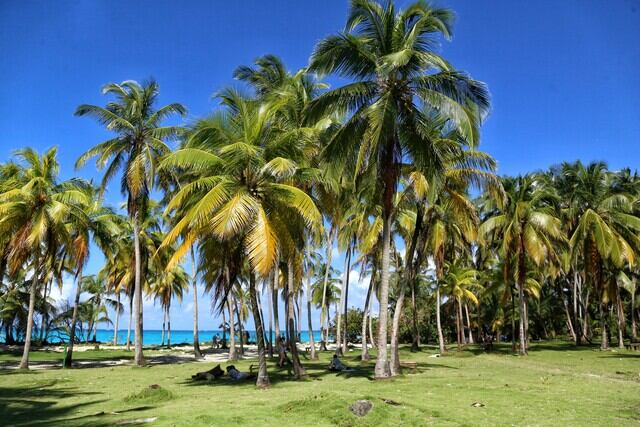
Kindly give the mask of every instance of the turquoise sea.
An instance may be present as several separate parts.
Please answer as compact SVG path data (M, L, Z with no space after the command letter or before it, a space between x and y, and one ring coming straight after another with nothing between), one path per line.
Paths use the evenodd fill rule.
M176 345L182 343L193 344L193 330L171 330L171 344ZM143 345L153 345L161 343L162 334L162 330L145 330L143 333ZM200 342L207 341L211 341L216 334L222 339L222 330L199 330L199 338ZM113 342L113 330L98 329L97 334L97 340L101 342ZM118 344L126 343L127 330L119 330L118 335ZM307 331L302 331L301 336L301 342L309 342L309 336ZM320 331L314 331L314 341L319 342L320 338ZM255 342L255 331L249 331L250 342ZM227 339L229 339L228 330L227 332ZM133 341L133 330L131 340ZM274 338L275 341L275 333Z

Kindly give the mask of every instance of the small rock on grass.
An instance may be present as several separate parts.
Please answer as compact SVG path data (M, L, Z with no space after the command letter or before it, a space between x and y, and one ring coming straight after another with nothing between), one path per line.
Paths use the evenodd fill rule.
M368 412L373 408L373 404L371 401L367 400L359 400L350 406L350 411L356 415L361 417L367 415Z

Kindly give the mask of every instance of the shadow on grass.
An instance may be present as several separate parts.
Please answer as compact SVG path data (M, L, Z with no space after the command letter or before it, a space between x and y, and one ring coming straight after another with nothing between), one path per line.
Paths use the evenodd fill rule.
M326 377L340 378L344 380L357 379L365 379L369 381L375 381L375 359L367 362L360 360L360 354L342 358L350 370L339 372L327 370L328 361L320 360L306 360L302 363L308 377L306 380L297 380L293 375L293 370L290 366L281 368L276 365L276 359L268 359L268 373L271 385L276 385L282 382L303 381L311 382L322 381ZM255 387L255 378L248 379L243 381L235 381L226 376L218 379L209 381L198 381L186 378L180 385L198 387ZM437 363L416 362L416 369L403 368L403 373L409 375L423 373L433 369L459 369L445 364ZM323 352L322 356L332 355L334 352ZM203 367L199 369L203 371L210 367ZM252 364L257 367L257 362ZM220 364L224 369L224 363ZM211 367L216 365L212 363ZM389 378L393 380L397 378Z
M72 388L52 388L57 384L56 380L31 386L13 387L0 387L0 419L5 426L46 426L50 425L103 426L111 425L114 423L102 423L95 419L78 420L78 422L74 422L74 418L64 418L87 406L98 403L105 402L105 400L94 400L80 403L65 405L61 404L65 399L75 396L84 396L101 393L80 392Z

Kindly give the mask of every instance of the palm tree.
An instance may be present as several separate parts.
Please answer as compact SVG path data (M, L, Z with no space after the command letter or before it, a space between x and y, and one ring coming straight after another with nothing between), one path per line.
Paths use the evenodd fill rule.
M473 290L481 290L481 286L478 282L476 269L468 268L463 266L459 259L451 263L446 264L446 272L442 282L445 292L455 302L456 322L458 351L460 351L464 335L462 306L468 301L476 305L479 303Z
M167 271L164 267L164 262L168 261L168 256L160 256L164 259L156 259L157 265L156 270L153 275L153 282L150 286L155 299L159 301L163 311L162 345L164 346L164 341L165 323L167 334L167 347L171 347L171 325L170 314L171 304L174 298L181 302L185 291L189 286L189 276L179 264L172 267Z
M69 344L64 362L64 367L71 367L72 363L76 324L80 302L80 298L83 287L95 284L94 289L99 288L103 283L94 283L95 276L83 281L83 269L90 255L90 241L94 241L104 254L110 257L112 248L120 230L120 217L111 210L102 206L102 200L97 196L97 191L92 187L87 187L84 191L87 202L84 207L84 215L81 220L74 223L72 234L74 245L70 256L76 276L76 292L70 332ZM100 305L100 299L98 299L98 309Z
M59 165L56 158L57 148L51 148L41 156L34 149L26 148L15 153L16 159L22 163L24 177L12 188L6 189L0 196L0 235L11 236L7 243L9 271L15 273L29 260L32 271L24 350L20 368L28 369L36 296L42 282L42 276L46 275L43 269L46 259L55 255L64 246L69 253L74 250L74 242L67 223L81 223L85 218L84 206L88 204L85 191L86 183L79 180L73 180L58 182Z
M291 225L301 221L309 227L318 226L321 217L312 199L305 192L289 183L297 168L296 163L283 157L265 158L272 136L270 109L255 101L243 97L229 89L220 96L228 112L215 115L198 123L192 136L181 149L169 155L162 163L162 168L178 168L197 173L197 177L178 191L167 207L167 213L176 210L181 214L180 219L167 235L164 244L170 244L182 235L183 240L174 257L176 262L198 237L211 235L222 241L236 240L242 243L242 257L250 262L249 294L256 330L260 363L257 385L263 388L269 386L264 349L263 328L256 293L256 275L266 279L274 267L279 252L290 253L296 238L292 233Z
M555 197L552 191L533 176L527 175L511 179L504 179L503 184L506 194L506 201L488 218L480 226L479 233L485 240L489 238L499 238L501 255L507 263L505 278L511 277L511 271L515 276L519 294L520 310L519 332L520 336L520 354L527 355L528 322L526 320L527 305L525 293L528 263L532 262L538 268L545 262L559 264L559 249L565 240L560 221L556 216ZM510 266L513 259L513 267Z
M145 219L150 191L153 187L158 158L171 150L165 143L182 135L182 128L175 126L161 126L163 120L174 114L185 116L186 110L181 104L173 103L156 109L159 88L156 82L150 81L141 85L134 81L126 81L119 84L111 83L104 86L102 92L106 95L113 95L115 99L104 107L82 104L76 110L75 115L93 117L109 130L114 132L116 136L93 147L80 156L76 163L76 168L82 167L90 158L97 157L96 164L98 169L106 168L101 185L102 192L108 183L121 169L123 170L122 191L127 197L127 209L133 228L135 268L134 287L134 301L136 317L135 348L135 363L140 366L145 364L142 348L142 325L143 319L142 296L142 257L140 245L140 225Z
M599 299L598 304L602 334L601 349L609 349L608 332L608 306L615 296L616 288L615 280L605 280L605 268L620 269L626 265L633 264L640 247L640 241L637 235L640 230L640 219L634 215L632 202L633 198L622 189L612 186L611 178L606 172L606 164L597 161L586 166L579 162L574 165L565 165L564 173L572 178L580 210L577 215L579 219L570 239L569 244L573 259L582 254L584 261L585 274L588 278Z
M348 112L348 119L336 133L325 149L324 156L340 163L348 163L356 176L366 172L379 177L383 223L378 340L379 348L375 371L377 378L390 376L386 350L391 230L393 219L393 201L401 171L401 163L412 162L418 171L431 174L444 169L441 157L443 147L436 147L425 135L423 131L431 111L439 111L451 120L451 124L459 129L469 143L475 145L479 138L478 126L489 107L488 94L484 85L455 70L431 48L438 36L450 37L453 14L447 9L433 8L422 2L411 3L406 9L397 11L392 1L382 4L373 0L352 0L344 32L324 39L316 47L311 57L310 70L322 74L336 73L356 81L325 93L314 101L312 108L319 112L330 110Z

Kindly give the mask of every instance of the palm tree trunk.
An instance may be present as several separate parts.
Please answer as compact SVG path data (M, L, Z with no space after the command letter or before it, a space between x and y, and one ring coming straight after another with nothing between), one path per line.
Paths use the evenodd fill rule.
M367 319L370 315L370 303L374 280L375 272L375 264L373 267L364 305L364 309L362 325L361 339L362 343L362 347L361 360L366 361L370 360L369 350L367 344Z
M309 338L310 356L313 361L318 359L315 348L315 343L313 334L312 319L312 314L311 291L311 277L307 277L306 292L307 314L307 323Z
M466 316L466 320L468 329L468 343L470 344L474 344L473 336L468 307L468 306L465 302L464 307Z
M261 295L258 291L256 295L257 298L259 311L262 325L265 325L264 316L261 299ZM256 340L260 338L263 342L265 347L265 350L268 346L266 339L266 335L264 333L261 337L257 335L256 336Z
M441 303L440 286L438 283L436 286L436 320L437 330L438 336L439 350L441 354L445 353L447 351L445 345L442 327L441 318Z
M326 318L327 320L324 326L321 324L321 334L320 351L327 351L327 343L329 335L329 311L326 305L326 294L328 283L328 279L331 268L334 235L338 230L333 226L328 236L326 259L326 268L323 280L322 300L321 307L321 323L325 313L327 314ZM324 339L322 339L322 334L324 330Z
M294 295L295 311L296 317L295 315L296 322L295 320L296 330L295 341L299 343L301 339L302 323L302 315L301 304L300 304L298 299Z
M272 296L273 310L274 322L275 336L280 338L281 334L279 323L278 297L279 277L279 261L278 261L274 270L274 277L272 285Z
M574 271L573 290L573 322L572 329L574 329L573 334L575 342L577 346L581 345L581 340L582 336L579 330L578 311L579 307L578 298L578 278L579 276L577 271Z
M19 367L21 369L29 369L29 355L31 343L31 337L34 320L35 302L40 270L38 248L34 253L34 272L32 277L31 284L29 303L25 341L22 358Z
M400 288L400 292L396 302L392 323L390 358L389 368L390 368L390 376L396 376L401 374L401 370L399 356L399 325L403 307L403 303L405 295L405 284L402 280Z
M273 274L275 273L271 272L269 280L270 280L270 287L267 291L268 299L268 309L269 325L269 329L268 350L269 358L273 358Z
M241 319L240 308L239 310L237 299L234 298L234 303L236 316L238 324L238 330L240 343L239 356L244 357L244 341L243 324Z
M71 326L69 336L69 343L63 365L64 367L68 368L72 367L73 351L75 339L75 334L81 293L82 270L81 272L81 268L76 276L76 293L74 301L74 306L72 316Z
M292 259L288 259L287 264L287 285L285 291L288 304L287 303L288 310L287 314L288 330L289 335L288 338L290 350L294 373L297 379L302 379L307 377L306 371L301 365L298 353L295 336L294 317L293 307L294 301L294 271Z
M229 360L232 361L238 360L238 357L236 349L235 336L235 322L233 313L232 302L229 296L227 299L227 308L229 312L229 319L230 319L229 323L230 335L229 356Z
M47 283L45 283L43 293L43 301L45 305L45 309L44 312L41 317L41 325L39 329L39 342L42 343L44 339L44 334L47 322L47 317L48 311L46 310L47 292L48 287L51 282Z
M114 330L113 345L116 346L118 345L118 331L119 327L120 307L120 292L116 292L116 299L117 303L116 310L116 315L114 327Z
M165 306L164 308L163 306L163 321L162 326L161 343L161 347L164 347L165 343L165 337L166 319L167 315Z
M381 273L380 288L380 302L378 324L378 350L375 368L375 378L387 378L390 374L387 351L387 340L388 336L387 332L388 306L389 280L390 252L391 248L391 214L390 207L384 215L383 224L383 236Z
M570 312L569 314L568 302L563 298L562 298L565 311L565 314L567 319L566 321L568 330L574 342L577 346L578 338L578 334L576 334L571 317Z
M132 323L133 315L133 298L134 297L130 296L129 301L130 302L129 307L129 319L127 337L126 350L130 352L131 336Z
M193 337L194 357L198 359L203 357L200 347L199 342L198 319L198 300L197 277L197 272L196 267L195 256L193 248L191 250L192 273L192 277L193 283L192 282L193 293Z
M369 310L367 310L369 313L368 317L369 325L369 341L371 344L371 348L378 348L378 346L375 339L373 328L373 317L371 314L373 310L373 299L372 297L369 301Z
M635 300L635 278L634 280L634 287L631 293L631 327L632 325L631 331L633 340L638 340L637 325L636 315Z
M92 342L95 343L97 342L97 330L99 322L99 317L97 317L93 322L93 335ZM98 312L98 316L100 315L100 311L103 305L101 298L99 298L98 301L98 309L97 307Z
M417 317L416 292L416 282L414 279L411 285L411 291L412 313L412 342L411 351L415 352L419 351L420 347L420 335L418 330Z
M625 348L624 343L624 337L626 326L626 322L622 300L620 294L620 289L616 289L616 294L617 315L618 321L618 348L623 349Z
M345 324L346 322L346 303L345 298L347 293L346 288L348 283L348 279L350 266L350 254L351 246L350 243L345 254L345 262L344 266L341 290L340 304L339 309L337 314L336 333L336 344L335 355L342 355L343 350L342 347L343 334L342 331L342 323L343 313L345 313Z
M461 351L462 347L461 348L463 336L462 325L462 315L461 304L459 300L456 300L454 304L454 309L456 312L456 321L457 343L457 352Z
M136 212L133 219L134 244L135 264L135 275L134 298L134 309L136 314L135 319L135 355L134 359L136 365L143 366L145 363L143 352L143 306L142 295L141 260L141 250L140 246L138 213Z
M607 327L606 313L608 311L605 303L601 301L599 303L599 307L601 326L601 350L608 350L609 348L608 332Z
M167 311L167 347L170 348L171 348L171 329L170 310L170 303L169 305L168 303L166 313Z
M525 319L525 311L526 309L525 304L523 287L523 283L518 283L518 289L519 297L521 304L521 310L519 322L519 331L520 353L522 355L527 355L527 351L525 335L525 325L524 327Z
M256 383L256 387L264 388L269 387L270 383L267 371L267 364L264 344L264 340L257 340L259 367ZM256 297L256 291L255 278L253 272L250 273L249 288L250 301L255 324L256 336L260 336L264 334Z
M345 278L344 297L344 320L343 343L342 351L345 355L348 350L348 336L347 332L348 308L348 300L349 284L351 264L351 258L353 249L355 246L355 238L352 240L353 244L349 246L347 254L347 274Z

